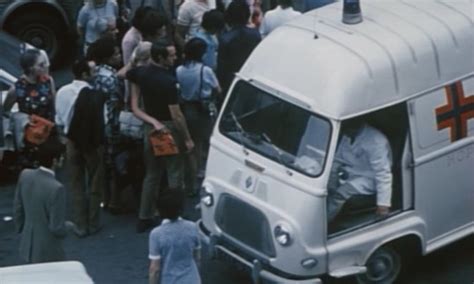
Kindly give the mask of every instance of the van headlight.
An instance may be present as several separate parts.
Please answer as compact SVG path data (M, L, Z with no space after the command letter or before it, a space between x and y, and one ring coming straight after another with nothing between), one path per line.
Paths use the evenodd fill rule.
M214 203L214 199L212 194L211 193L207 193L203 195L201 199L201 202L208 207L211 207Z
M284 246L288 246L291 244L292 240L291 234L289 229L286 226L282 225L277 225L274 230L274 234L275 238L280 245Z
M214 205L214 198L212 192L211 186L207 183L205 183L204 185L203 183L202 190L203 194L201 198L201 201L205 206L210 207Z

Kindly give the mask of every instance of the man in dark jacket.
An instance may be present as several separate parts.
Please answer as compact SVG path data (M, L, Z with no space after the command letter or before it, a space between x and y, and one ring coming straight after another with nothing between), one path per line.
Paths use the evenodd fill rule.
M217 75L223 90L223 94L226 94L236 72L238 72L252 52L261 40L261 36L257 28L251 28L247 26L250 15L250 10L245 1L234 1L230 3L225 15L227 23L231 29L223 33L219 40L219 44L217 66Z

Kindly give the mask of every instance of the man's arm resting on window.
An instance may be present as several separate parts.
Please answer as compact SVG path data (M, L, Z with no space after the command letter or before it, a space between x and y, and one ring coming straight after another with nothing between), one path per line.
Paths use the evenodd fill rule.
M390 151L389 147L383 143L374 143L371 149L369 157L369 162L371 167L375 174L375 180L377 196L377 205L376 214L383 216L388 214L391 206L393 179L391 168Z

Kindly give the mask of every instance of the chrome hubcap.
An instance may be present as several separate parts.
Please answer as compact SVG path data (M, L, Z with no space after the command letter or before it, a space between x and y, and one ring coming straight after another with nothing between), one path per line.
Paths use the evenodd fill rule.
M376 259L368 265L368 274L370 278L370 279L377 280L381 280L388 276L390 273L393 267L393 263L389 258L385 257L381 257L377 259Z
M400 257L396 251L389 247L382 247L373 254L366 263L367 271L366 273L356 277L360 283L393 283L400 271L401 266Z

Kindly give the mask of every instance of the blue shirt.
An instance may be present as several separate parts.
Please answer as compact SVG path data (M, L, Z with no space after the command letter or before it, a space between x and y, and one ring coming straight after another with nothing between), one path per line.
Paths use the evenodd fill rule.
M194 260L193 254L196 249L200 249L199 233L195 223L180 218L175 221L163 220L162 224L151 231L149 239L149 259L154 260L161 260L160 283L169 284L200 284L201 282L197 266Z
M108 24L115 21L118 16L118 7L116 1L107 0L104 4L98 7L93 6L91 3L87 3L83 6L79 12L77 19L77 26L82 29L84 29L85 35L84 35L86 43L90 44L96 41L100 37L101 33L105 32L108 28Z
M206 52L203 56L202 60L204 64L210 67L215 71L217 67L217 56L218 44L217 37L204 31L198 31L194 36L202 39L206 42L207 46Z
M210 67L206 66L203 63L191 62L184 65L179 66L176 71L177 77L178 82L180 87L180 97L185 101L200 101L204 99L209 99L212 93L212 89L218 88L218 81L214 73Z

